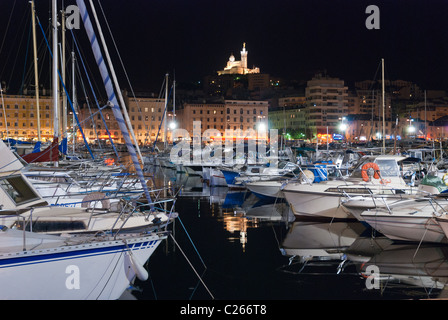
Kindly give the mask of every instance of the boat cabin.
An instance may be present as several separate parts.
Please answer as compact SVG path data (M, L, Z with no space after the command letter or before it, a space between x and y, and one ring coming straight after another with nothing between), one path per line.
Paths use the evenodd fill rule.
M47 204L42 198L35 188L27 180L22 173L12 172L0 172L0 202L2 211L7 211L9 210L14 211L34 206L45 205Z
M407 158L406 157L393 155L381 155L379 156L365 156L361 158L356 166L352 172L349 179L352 181L365 181L363 178L363 166L365 169L365 165L371 163L378 165L379 171L379 176L378 180L373 174L370 177L370 182L377 184L382 184L386 185L391 183L394 184L406 185L402 177L400 167L400 162Z

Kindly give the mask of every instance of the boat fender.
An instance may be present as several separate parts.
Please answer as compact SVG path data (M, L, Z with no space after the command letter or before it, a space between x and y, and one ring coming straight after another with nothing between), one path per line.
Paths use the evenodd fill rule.
M363 165L361 171L363 181L367 182L370 181L370 178L368 173L369 169L373 169L374 171L373 177L376 179L380 179L380 173L379 175L380 170L378 165L375 163L371 162Z
M92 192L85 196L82 201L81 206L81 207L86 208L90 208L92 202L100 202L101 204L101 208L105 209L110 209L110 200L108 199L107 198L105 194L101 192ZM99 206L96 206L96 208L100 208Z
M143 263L140 262L136 255L133 254L132 251L129 251L129 255L131 266L136 275L138 279L142 281L146 281L149 277L149 275L146 269L144 268Z

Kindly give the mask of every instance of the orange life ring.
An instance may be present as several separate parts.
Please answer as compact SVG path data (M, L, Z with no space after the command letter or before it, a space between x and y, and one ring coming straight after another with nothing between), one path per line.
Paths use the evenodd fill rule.
M368 182L370 179L367 171L372 168L374 171L374 175L372 176L376 179L380 179L379 170L379 166L375 163L369 162L371 163L367 163L362 166L362 170L361 172L363 181Z

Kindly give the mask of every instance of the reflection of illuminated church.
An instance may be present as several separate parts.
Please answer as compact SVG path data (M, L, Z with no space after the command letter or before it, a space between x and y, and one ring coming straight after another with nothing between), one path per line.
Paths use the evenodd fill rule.
M241 52L241 61L235 61L235 58L233 54L230 56L226 66L223 70L218 71L218 75L231 74L247 74L260 73L260 69L255 67L252 69L247 68L247 61L248 51L246 50L245 43L243 43L243 48Z

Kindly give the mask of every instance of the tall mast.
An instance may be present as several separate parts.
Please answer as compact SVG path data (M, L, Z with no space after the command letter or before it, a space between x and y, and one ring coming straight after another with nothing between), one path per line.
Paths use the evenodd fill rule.
M61 24L62 46L62 59L61 63L62 75L62 80L65 86L66 82L66 68L65 61L66 57L65 48L65 13L63 9L61 12ZM64 91L63 89L62 92L63 99L62 118L62 138L68 137L67 136L67 96Z
M173 80L173 122L175 122L176 111L176 107L175 105L176 101L175 99L176 95L175 97L176 80Z
M118 83L115 72L110 57L105 41L99 21L92 0L90 0L90 4L92 11L97 27L100 38L103 45L104 52L110 69L110 73L115 87L116 95L118 96L122 109L122 111L125 117L128 128L133 140L134 140L135 148L140 158L142 164L145 163L139 147L138 142L135 136L129 117L119 84Z
M34 61L35 86L36 105L37 119L37 123L38 141L41 141L41 131L40 116L39 95L38 69L37 51L36 40L35 18L35 13L34 0L31 0L32 22L33 41Z
M424 117L425 121L425 141L426 143L427 135L427 106L426 102L427 104L426 95L426 89L424 92L424 103L425 113Z
M52 41L53 49L52 47L53 52L52 77L52 94L53 98L54 126L54 139L59 138L59 126L58 103L58 46L57 39L58 41L57 24L57 0L52 0L52 34L53 38Z
M166 74L165 89L165 106L163 119L164 123L164 149L166 149L167 145L167 115L168 97L168 73Z
M385 92L384 73L384 59L382 59L382 119L382 137L383 141L382 154L385 154Z
M72 58L72 99L73 103L72 128L73 132L72 137L72 142L73 154L75 154L76 134L77 130L75 124L75 113L77 109L76 86L75 88L75 55L74 51L71 52Z

